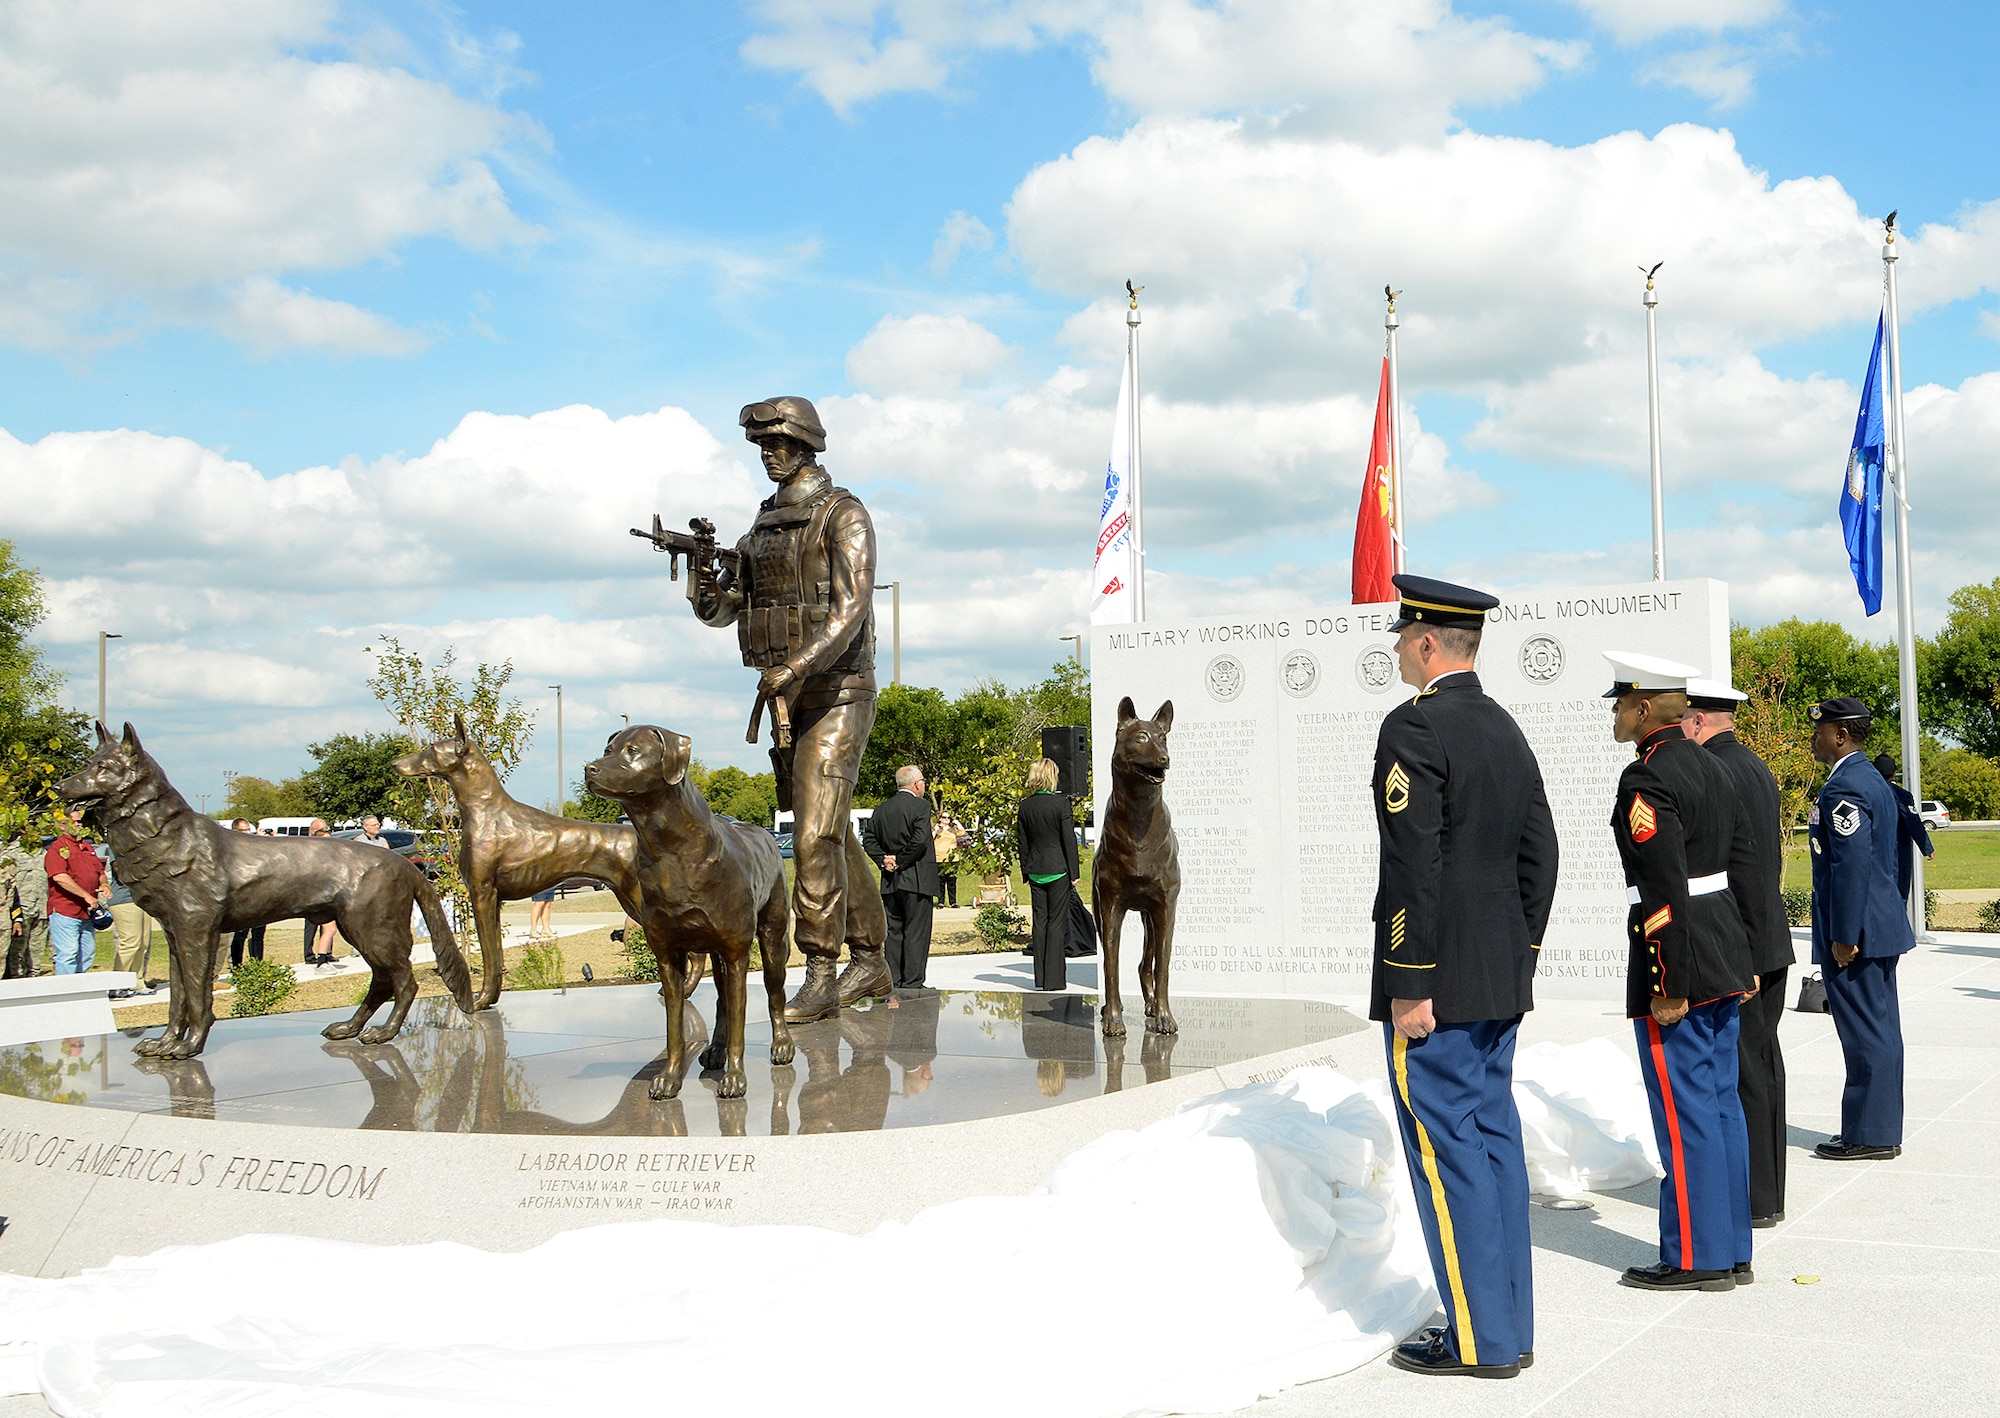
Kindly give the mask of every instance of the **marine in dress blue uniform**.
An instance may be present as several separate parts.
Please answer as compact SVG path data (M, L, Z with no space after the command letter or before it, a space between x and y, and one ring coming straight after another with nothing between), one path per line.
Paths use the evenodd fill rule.
M1614 670L1615 736L1637 747L1636 759L1622 771L1611 824L1625 872L1630 903L1627 1014L1632 1018L1664 1173L1659 1195L1660 1263L1627 1269L1622 1283L1644 1289L1728 1291L1752 1279L1748 1137L1738 1089L1739 1000L1755 988L1750 942L1730 886L1729 869L1737 822L1736 793L1724 764L1687 738L1681 726L1692 667L1648 656L1606 652Z
M1810 826L1813 960L1821 967L1830 1010L1846 1063L1839 1136L1815 1150L1829 1160L1871 1160L1898 1157L1902 1140L1904 1051L1896 979L1897 963L1916 943L1898 886L1899 806L1889 784L1860 750L1872 723L1868 708L1858 699L1839 697L1811 707L1815 759L1832 766Z
M1528 1185L1520 1122L1512 1094L1512 1065L1519 1020L1532 1005L1532 978L1557 883L1558 843L1538 763L1513 717L1483 692L1472 666L1491 595L1427 578L1399 575L1398 655L1404 679L1422 692L1387 715L1379 732L1372 788L1381 846L1371 1018L1382 1021L1395 1108L1419 1216L1448 1322L1398 1346L1391 1363L1412 1372L1505 1378L1532 1361L1534 1319Z

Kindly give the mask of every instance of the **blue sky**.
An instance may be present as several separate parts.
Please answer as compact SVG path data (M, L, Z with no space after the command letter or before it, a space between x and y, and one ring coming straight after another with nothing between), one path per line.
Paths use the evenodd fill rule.
M161 7L96 0L67 13L0 16L0 466L11 489L4 529L52 583L44 642L92 702L96 630L123 629L111 699L194 789L227 770L288 773L327 731L386 726L361 685L374 636L515 663L544 728L521 781L554 783L548 683L565 682L571 768L624 712L689 730L710 762L743 761L747 676L623 529L658 511L741 527L760 482L732 419L747 400L792 391L818 400L832 435L826 463L876 508L886 578L903 580L906 677L947 686L1039 674L1078 626L1123 330L1116 289L1127 274L1147 285L1149 527L1156 615L1340 601L1380 347L1381 283L1402 286L1413 555L1426 569L1497 585L1619 581L1647 574L1643 334L1636 263L1660 259L1671 571L1728 578L1739 619L1831 614L1880 639L1845 587L1833 506L1875 307L1880 214L1900 207L1921 626L1935 626L1951 587L1997 573L1992 450L2000 413L1992 55L2000 23L1985 6L1787 6L1780 0L1582 0L1505 6L1425 0L893 0L549 7L270 1Z

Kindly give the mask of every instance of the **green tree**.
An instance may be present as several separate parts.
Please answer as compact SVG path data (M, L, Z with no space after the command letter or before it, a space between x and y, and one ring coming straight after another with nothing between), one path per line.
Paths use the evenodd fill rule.
M1841 695L1859 699L1871 709L1874 725L1869 742L1869 752L1893 747L1897 741L1900 698L1896 647L1893 642L1877 644L1861 640L1831 620L1807 622L1795 618L1753 630L1739 625L1732 628L1731 659L1740 677L1736 687L1747 690L1747 681L1764 679L1783 663L1777 682L1781 685L1782 709L1803 714L1813 704Z
M1739 705L1734 717L1736 737L1764 761L1777 783L1781 799L1780 821L1788 828L1803 823L1823 772L1810 753L1811 722L1802 696L1786 694L1795 670L1793 650L1783 645L1769 663L1760 664L1747 653L1735 663L1734 685L1750 697ZM1795 844L1789 832L1784 841L1788 850Z
M602 797L588 791L579 777L574 786L573 795L564 805L564 816L575 820L606 823L614 823L620 820L624 810L621 804L615 800Z
M1991 583L1962 586L1951 595L1949 619L1934 640L1920 644L1920 699L1924 720L1968 749L1988 759L2000 758L2000 577Z
M1955 817L1968 820L1992 820L2000 817L2000 764L1964 748L1946 748L1928 741L1922 761L1922 788L1926 798L1943 801Z
M370 812L382 814L403 795L406 780L394 767L394 759L412 750L412 741L398 733L370 733L359 735L338 732L326 741L309 746L316 765L304 774L301 781L312 812L332 823L353 822Z
M899 767L915 762L940 781L950 775L962 731L954 707L941 689L891 684L879 693L876 717L860 767L855 796L857 807L883 802L895 792L894 774Z
M301 817L315 815L318 811L307 791L303 775L276 782L258 776L238 774L229 778L229 794L222 810L226 819L245 818L254 823L269 817Z
M42 579L37 569L20 561L12 542L0 539L0 833L10 837L26 827L53 831L54 783L74 771L92 752L87 717L63 709L56 700L64 678L46 663L43 651L27 638L47 614Z

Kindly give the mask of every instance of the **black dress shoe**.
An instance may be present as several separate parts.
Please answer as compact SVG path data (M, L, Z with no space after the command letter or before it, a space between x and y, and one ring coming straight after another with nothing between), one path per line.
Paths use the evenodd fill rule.
M1816 1146L1814 1155L1827 1160L1888 1160L1900 1157L1901 1145L1887 1145L1881 1146L1846 1142L1835 1140Z
M1523 1370L1532 1368L1534 1364L1534 1352L1531 1350L1523 1353L1519 1356L1518 1367Z
M1397 1346L1390 1356L1392 1365L1410 1372L1437 1375L1458 1375L1492 1379L1517 1377L1521 1367L1518 1362L1496 1365L1466 1364L1451 1352L1445 1330L1433 1328L1421 1332L1415 1339Z
M1623 1274L1622 1283L1635 1288L1660 1291L1676 1291L1697 1290L1713 1292L1726 1292L1734 1289L1737 1282L1733 1272L1728 1270L1689 1270L1658 1263L1653 1265L1629 1267Z
M1759 1217L1752 1217L1751 1224L1754 1229L1769 1229L1782 1223L1785 1218L1785 1214L1782 1210L1768 1215Z
M1745 1286L1753 1284L1755 1280L1753 1268L1750 1262L1739 1262L1733 1268L1731 1274L1737 1286Z

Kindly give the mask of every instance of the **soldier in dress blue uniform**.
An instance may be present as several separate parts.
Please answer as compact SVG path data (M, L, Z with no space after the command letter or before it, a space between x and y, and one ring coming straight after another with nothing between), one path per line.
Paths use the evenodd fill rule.
M1391 1363L1417 1373L1511 1378L1533 1359L1533 1299L1528 1187L1520 1123L1512 1092L1512 1064L1519 1021L1532 1004L1532 980L1557 881L1558 843L1537 760L1512 716L1484 693L1473 667L1491 595L1427 578L1396 575L1402 605L1395 625L1402 678L1421 692L1386 716L1379 733L1372 788L1381 846L1371 1018L1383 1023L1395 1107L1418 1211L1448 1323L1398 1346Z
M1738 1093L1746 1119L1750 1161L1750 1196L1753 1228L1777 1226L1784 1218L1787 1138L1785 1069L1778 1033L1785 1006L1788 970L1797 958L1782 898L1783 831L1781 793L1769 768L1734 732L1735 709L1747 696L1722 681L1690 680L1682 731L1725 765L1735 789L1737 825L1728 868L1731 890L1749 937L1757 988L1740 1006Z
M1611 824L1625 870L1630 908L1627 1014L1632 1019L1665 1176L1659 1189L1660 1263L1628 1268L1622 1283L1644 1289L1727 1291L1752 1280L1748 1137L1738 1089L1739 1002L1756 988L1750 942L1731 889L1729 870L1737 823L1736 790L1723 763L1687 739L1681 726L1694 668L1649 656L1607 651L1614 673L1614 736L1638 751L1621 775Z
M1913 796L1899 781L1899 766L1893 756L1885 753L1875 756L1874 765L1888 783L1898 805L1898 887L1907 904L1914 876L1913 853L1919 851L1927 858L1934 857L1934 845Z
M1896 980L1897 961L1916 944L1898 884L1899 807L1890 786L1861 751L1871 725L1870 711L1860 700L1841 696L1811 707L1813 757L1833 770L1819 796L1810 832L1812 875L1812 951L1826 984L1829 1007L1847 1065L1839 1136L1817 1147L1817 1156L1833 1160L1889 1159L1901 1154L1904 1054Z

